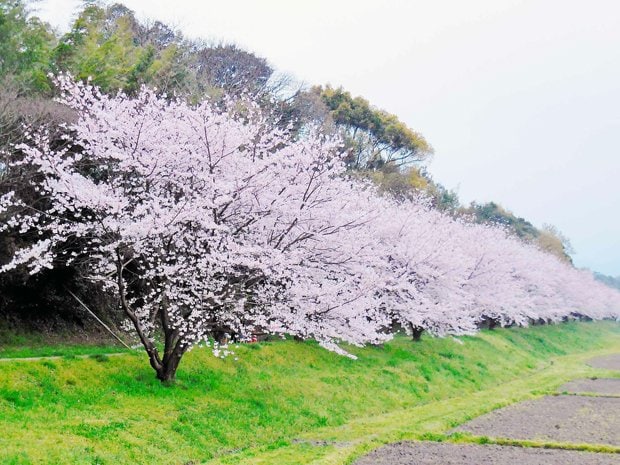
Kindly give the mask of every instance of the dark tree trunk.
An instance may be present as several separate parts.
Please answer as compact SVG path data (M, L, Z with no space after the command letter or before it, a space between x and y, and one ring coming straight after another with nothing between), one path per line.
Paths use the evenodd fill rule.
M148 355L150 364L156 373L156 377L164 383L169 383L174 381L176 373L182 357L189 347L186 343L182 341L178 330L173 328L171 324L166 305L162 306L159 311L159 315L162 329L165 337L163 358L153 342L148 336L142 324L127 300L126 295L125 283L123 279L124 262L120 251L117 251L117 281L121 305L125 313L131 320L139 338Z
M169 357L164 357L161 367L157 372L157 378L164 383L170 383L175 380L176 372L180 363L182 356L184 352L175 352Z
M121 305L125 313L132 322L137 334L149 357L150 365L158 374L162 368L162 362L156 347L148 337L141 323L127 300L126 296L125 283L123 279L124 263L120 250L117 250L117 281Z
M422 333L425 332L423 328L417 326L411 325L411 327L412 337L413 341L417 342L421 340Z
M157 378L166 383L174 381L176 373L182 357L189 347L183 342L181 338L178 330L173 328L170 322L170 318L167 309L167 305L160 309L160 319L165 338L164 345L164 352L160 370L157 370Z
M478 324L479 329L487 329L492 330L499 326L500 324L499 320L496 319L491 317L486 316L482 318Z

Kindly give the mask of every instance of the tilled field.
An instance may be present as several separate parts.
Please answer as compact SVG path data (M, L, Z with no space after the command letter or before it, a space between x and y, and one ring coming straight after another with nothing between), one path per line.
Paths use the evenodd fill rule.
M620 447L620 398L602 397L569 396L548 396L538 399L524 402L501 409L475 419L456 429L458 431L466 432L479 436L483 436L521 440L533 440L581 444L608 445Z
M588 361L587 364L595 368L599 368L611 370L616 370L620 371L620 354L615 354L607 356L597 357Z
M479 436L517 440L528 440L551 443L562 443L574 445L592 445L620 447L620 379L610 378L575 379L561 386L559 392L586 395L566 395L550 396L523 402L491 412L458 427L453 431L464 432ZM402 442L385 446L358 460L355 465L548 465L620 465L620 454L572 451L568 450L491 445L420 442ZM620 354L592 359L587 363L593 367L620 371Z
M388 445L377 450L357 461L354 465L618 465L620 461L620 456L616 454L605 454L573 451L489 445L435 443L424 442L420 443L405 442Z
M558 390L559 392L574 393L587 393L605 396L620 396L620 378L618 379L596 378L598 379L580 379L569 382L561 386Z

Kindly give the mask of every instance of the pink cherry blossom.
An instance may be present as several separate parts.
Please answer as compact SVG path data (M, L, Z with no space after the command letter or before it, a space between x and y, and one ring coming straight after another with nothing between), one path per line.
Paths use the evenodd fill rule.
M166 100L145 87L136 98L104 95L92 86L59 75L62 102L77 111L79 119L66 127L66 143L53 142L45 131L31 131L27 142L17 147L22 155L14 164L29 167L39 173L36 189L46 206L26 205L11 193L0 197L0 214L8 218L0 230L38 231L42 238L16 254L0 271L26 266L33 273L52 266L79 265L88 278L117 296L132 330L138 335L160 380L172 379L183 354L192 346L225 331L248 341L259 331L314 339L330 350L346 353L338 343L360 345L388 340L395 325L409 331L424 330L437 335L473 333L486 318L503 325L562 320L580 315L592 318L619 318L620 294L595 281L589 273L578 270L492 226L475 224L434 211L423 198L404 201L379 196L372 185L349 177L339 153L339 142L309 128L293 139L286 130L274 129L252 101L232 100L217 104L206 101L194 106L180 100ZM154 338L158 328L164 335L165 351L158 352Z

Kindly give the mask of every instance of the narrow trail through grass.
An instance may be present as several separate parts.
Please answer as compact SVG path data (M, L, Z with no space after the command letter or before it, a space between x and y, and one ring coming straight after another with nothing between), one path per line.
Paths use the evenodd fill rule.
M594 356L620 352L620 323L602 322L496 330L456 340L425 338L418 344L402 337L382 347L352 349L360 358L355 361L324 351L315 344L284 341L239 346L234 356L217 360L205 348L191 352L181 366L176 386L164 387L155 380L142 353L114 357L6 362L0 367L0 463L152 464L346 464L379 445L404 439L444 438L447 431L464 421L501 406L553 392L560 385L575 378L597 376L620 377L620 375L587 366L584 361Z
M31 359L37 359L49 357L73 357L104 354L106 355L132 352L124 347L109 342L105 343L101 342L97 343L79 344L67 342L71 340L72 334L67 334L65 339L63 334L55 335L53 339L60 342L50 342L44 335L38 334L26 334L22 333L16 334L3 327L0 327L0 362L16 359L22 360Z
M114 352L110 353L97 351L89 354L71 355L55 355L47 356L25 357L0 358L0 363L15 362L29 362L51 360L56 360L78 358L96 358L118 356L126 355L126 352Z

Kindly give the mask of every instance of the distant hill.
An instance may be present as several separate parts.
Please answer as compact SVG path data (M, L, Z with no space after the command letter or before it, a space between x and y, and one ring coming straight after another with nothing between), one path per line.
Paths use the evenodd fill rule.
M594 272L594 276L596 279L613 288L620 290L620 276L618 276L614 277L602 274L603 273Z

